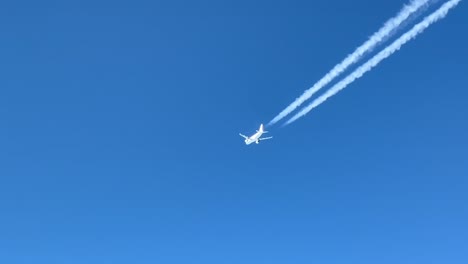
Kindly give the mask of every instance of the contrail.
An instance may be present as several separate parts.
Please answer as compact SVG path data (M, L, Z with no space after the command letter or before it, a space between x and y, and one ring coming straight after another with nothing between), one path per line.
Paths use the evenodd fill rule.
M455 7L461 0L451 0L442 5L440 8L428 16L421 22L417 24L410 30L405 33L399 38L364 64L362 65L340 82L336 84L325 93L319 97L285 123L287 125L293 122L324 102L330 97L334 95L357 79L363 76L368 71L379 64L383 60L397 51L406 43L421 33L432 24L445 17L450 9Z
M267 124L272 125L282 119L297 108L305 101L308 99L316 92L326 85L351 65L356 62L365 54L372 49L379 43L387 39L389 35L390 35L396 31L406 19L416 12L421 8L435 1L433 0L412 0L409 5L405 5L399 13L394 17L390 19L362 45L358 47L355 51L347 56L342 62L338 64L321 79L305 92Z

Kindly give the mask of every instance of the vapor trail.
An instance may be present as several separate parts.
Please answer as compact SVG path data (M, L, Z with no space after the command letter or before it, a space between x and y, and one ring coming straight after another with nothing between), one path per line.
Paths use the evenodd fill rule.
M357 79L363 76L368 71L379 64L383 60L397 51L406 43L421 33L432 24L445 17L450 9L456 6L461 0L451 0L442 5L440 8L428 16L421 22L417 24L410 30L405 33L391 44L353 72L344 79L335 85L322 95L316 99L310 104L286 122L285 126L293 122L324 102L330 97L334 95Z
M372 49L379 43L385 40L388 36L396 31L406 19L421 8L435 0L412 0L409 5L405 5L396 16L390 19L362 45L358 47L355 51L347 56L342 62L338 64L321 79L310 88L307 90L291 104L288 106L279 114L268 123L268 125L272 125L282 119L302 104L302 103L308 99L316 92L326 85L351 65L356 62L365 54Z

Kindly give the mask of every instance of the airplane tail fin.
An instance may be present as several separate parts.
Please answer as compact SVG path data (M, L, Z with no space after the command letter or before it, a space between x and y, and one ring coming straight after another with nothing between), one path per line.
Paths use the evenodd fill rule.
M264 126L265 125L261 124L259 129L255 131L257 132L268 133L269 131L264 130Z
M260 126L260 131L262 131L264 133L268 133L269 131L264 130L264 126L262 123Z

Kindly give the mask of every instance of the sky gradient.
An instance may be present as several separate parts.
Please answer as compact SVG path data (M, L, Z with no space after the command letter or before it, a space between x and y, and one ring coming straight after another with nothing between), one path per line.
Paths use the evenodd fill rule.
M303 264L380 263L468 263L468 230L468 122L468 74L467 4L463 1L455 9L370 72L293 124L268 128L274 139L246 146L238 133L253 134L261 122L267 123L400 10L407 1L255 1L114 1L11 1L0 5L1 58L0 101L0 262L46 264L104 263Z

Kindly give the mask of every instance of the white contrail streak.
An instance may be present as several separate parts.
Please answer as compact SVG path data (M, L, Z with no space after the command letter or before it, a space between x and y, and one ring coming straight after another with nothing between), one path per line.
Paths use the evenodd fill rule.
M440 8L428 16L421 22L417 24L410 30L405 33L399 38L364 64L362 65L340 82L336 84L325 93L319 97L285 123L287 125L293 122L324 102L330 97L334 95L362 76L376 66L383 60L397 51L406 43L421 33L432 24L445 17L450 9L456 6L461 0L451 0L442 5Z
M389 20L376 32L363 44L345 58L342 62L338 64L321 79L310 88L307 90L291 104L284 109L284 110L268 123L268 125L272 125L282 119L298 107L315 93L330 82L351 65L359 60L364 54L373 49L376 45L385 40L388 36L396 31L406 19L421 8L435 0L412 0L409 5L405 5L397 15Z

